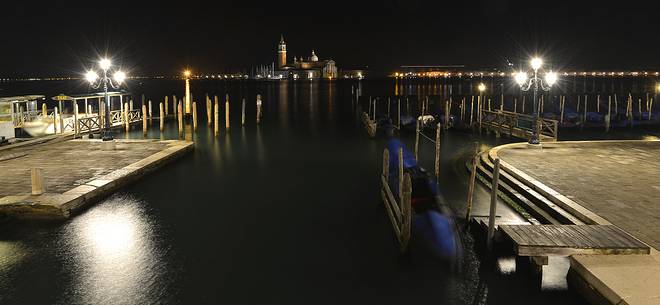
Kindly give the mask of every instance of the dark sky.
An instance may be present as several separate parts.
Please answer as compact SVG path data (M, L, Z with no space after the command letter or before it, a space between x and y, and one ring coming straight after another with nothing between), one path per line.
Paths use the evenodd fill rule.
M183 0L175 3L98 1L77 2L51 1L46 4L24 0L20 1L3 1L0 23L0 77L27 76L70 76L81 72L98 58L98 54L109 54L133 75L175 75L186 65L198 72L223 72L229 69L269 63L275 60L275 52L280 33L284 33L290 56L308 56L313 48L321 59L333 58L341 69L368 66L373 70L392 71L401 65L432 64L463 64L471 68L501 67L508 60L515 62L537 52L544 55L556 68L621 69L660 68L660 5L652 2L618 1L614 5L604 1L453 1L382 0L378 1L290 1L217 1L205 3Z

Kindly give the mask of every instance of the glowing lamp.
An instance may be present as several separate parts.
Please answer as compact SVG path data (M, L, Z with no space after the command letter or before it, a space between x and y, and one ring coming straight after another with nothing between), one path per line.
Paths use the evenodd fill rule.
M523 72L517 72L514 77L517 84L521 86L527 81L527 73Z
M536 70L540 69L543 63L543 62L541 58L535 57L530 62L532 69Z
M556 73L551 71L547 73L546 72L545 79L546 81L549 86L550 86L554 85L557 81L558 78Z
M91 70L85 74L85 76L86 80L91 83L94 83L98 78L98 74L95 72Z
M126 78L126 74L125 73L121 71L118 71L114 73L113 77L116 82L120 84L123 83Z
M110 67L111 65L111 61L109 59L105 58L104 58L99 61L100 68L107 71Z
M486 86L482 83L481 82L478 86L478 90L481 92L485 91L486 90Z

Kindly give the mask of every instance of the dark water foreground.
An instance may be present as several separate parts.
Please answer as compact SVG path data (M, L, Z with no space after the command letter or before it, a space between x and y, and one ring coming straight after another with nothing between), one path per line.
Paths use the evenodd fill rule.
M379 173L381 169L382 140L368 140L350 98L351 83L268 83L254 86L226 88L216 84L196 88L211 93L229 91L235 96L246 95L249 101L258 93L264 96L264 122L256 127L251 115L245 128L239 125L239 107L232 107L232 129L216 140L203 122L205 110L200 106L200 128L194 136L196 150L188 156L148 176L66 222L43 224L11 223L0 228L0 304L418 304L583 304L582 300L561 286L540 291L534 279L516 274L513 259L503 258L494 266L480 262L472 249L472 237L466 237L466 263L460 275L451 274L419 251L409 260L399 259L395 240L379 194ZM488 146L497 144L498 140L485 136L479 139L468 133L452 132L443 135L441 187L449 201L460 211L465 199L467 177L463 165L477 140ZM174 121L169 121L165 135L153 129L148 137L178 138ZM158 96L179 92L178 86L144 90ZM488 203L488 193L479 186L475 204L482 206ZM422 162L432 169L431 145L423 147ZM142 131L133 131L128 137L142 138ZM254 114L254 107L250 102L247 113ZM202 101L203 91L196 98Z

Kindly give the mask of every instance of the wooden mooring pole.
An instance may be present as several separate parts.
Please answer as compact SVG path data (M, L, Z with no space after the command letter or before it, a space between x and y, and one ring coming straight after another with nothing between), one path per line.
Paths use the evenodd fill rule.
M259 94L257 94L256 101L256 124L259 125L261 120L262 112L262 104L261 95Z
M182 103L183 102L179 101L177 107L178 125L178 130L180 134L183 133L183 122Z
M207 125L210 126L212 125L212 108L211 99L210 99L207 94L206 99L206 103L207 121Z
M169 103L168 98L170 98L166 95L164 98L164 112L165 116L168 116L169 114L169 110L167 109L169 109L168 105Z
M129 114L129 104L125 104L124 111L124 121L125 129L126 133L128 133L130 128L129 117L128 112ZM106 109L107 112L110 109Z
M475 141L475 151L472 162L471 167L471 173L468 188L468 193L466 207L466 223L469 223L471 215L471 211L473 200L473 196L476 179L476 175L477 165L479 161L479 145Z
M435 145L435 172L436 180L438 180L440 175L440 148L441 148L440 144L441 124L439 123L438 122L436 130Z
M159 105L159 113L160 117L159 121L160 129L161 132L164 131L164 125L166 116L164 112L164 106L162 102Z
M153 115L152 102L150 99L148 102L148 107L149 123L151 124L153 119Z
M419 160L418 157L419 146L420 128L421 121L418 119L416 122L415 142L414 150L414 154L415 160Z
M495 227L495 223L497 206L497 194L499 186L499 181L500 159L495 157L491 191L491 196L489 216L488 230L487 241L487 246L489 250L492 250L493 239Z
M147 134L147 109L146 105L143 104L142 107L142 115L143 135L146 136Z
M215 96L214 101L214 135L217 137L219 134L219 103L217 97L218 96Z
M197 121L198 123L197 116L197 108L196 101L193 101L192 104L193 110L192 108L193 124L193 130L196 131L197 129Z
M245 98L242 98L241 115L241 125L244 126L245 124L245 107L246 105Z
M230 128L230 114L229 109L230 111L229 104L229 94L226 94L225 113L225 126L227 130Z

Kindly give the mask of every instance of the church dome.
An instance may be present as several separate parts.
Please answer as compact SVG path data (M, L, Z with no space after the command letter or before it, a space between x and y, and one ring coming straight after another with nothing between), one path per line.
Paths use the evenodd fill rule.
M310 58L310 61L315 62L319 61L318 60L318 58L314 51L315 50L312 50L312 54Z

